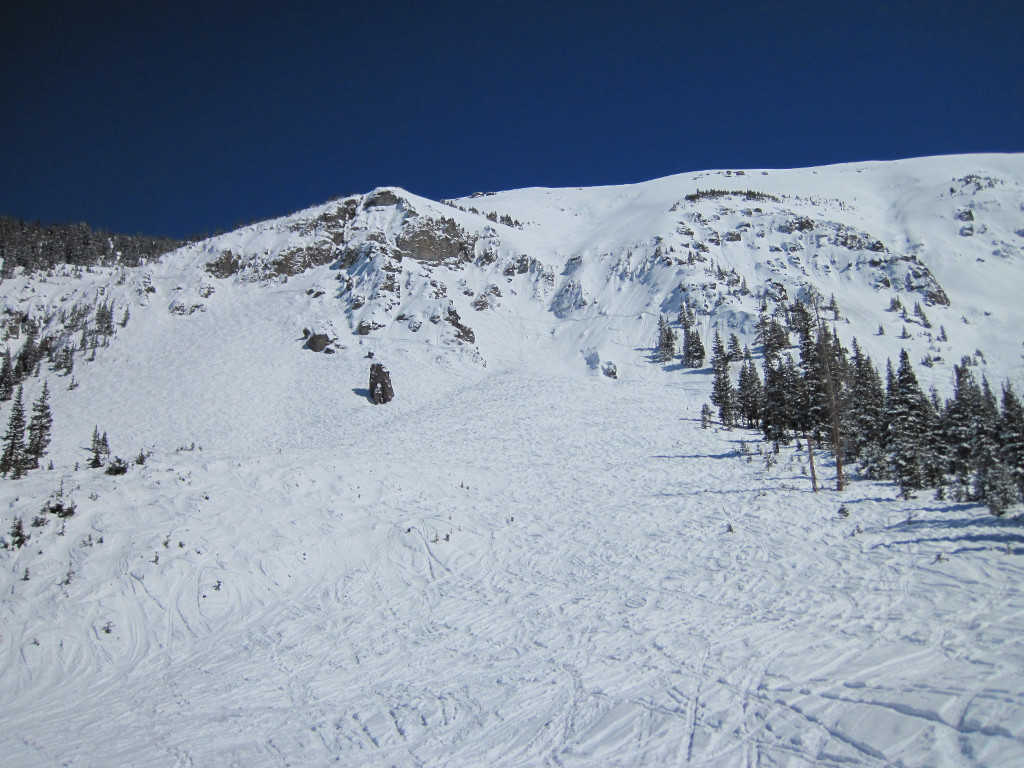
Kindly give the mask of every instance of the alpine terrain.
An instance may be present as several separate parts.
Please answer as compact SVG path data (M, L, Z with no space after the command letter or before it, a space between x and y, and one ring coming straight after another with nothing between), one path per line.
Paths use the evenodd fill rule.
M5 221L0 286L0 428L4 431L0 472L0 756L13 766L1024 766L1024 408L1024 155L970 155L789 170L716 170L615 187L515 190L434 202L393 186L343 198L156 255L89 234L57 244L58 231Z

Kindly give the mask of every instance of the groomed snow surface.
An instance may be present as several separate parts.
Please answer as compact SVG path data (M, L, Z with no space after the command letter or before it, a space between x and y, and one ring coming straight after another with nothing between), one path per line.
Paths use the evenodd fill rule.
M201 450L161 451L120 479L92 470L41 472L3 486L3 507L30 516L61 479L79 509L60 537L55 518L21 550L3 553L0 752L5 765L354 765L701 765L1019 765L1024 763L1022 539L1018 524L989 516L976 506L896 500L893 487L857 482L846 493L811 493L804 455L786 447L766 469L767 446L746 432L700 429L706 373L617 381L521 365L484 373L454 366L415 367L403 358L392 369L399 400L374 408L360 392L318 407L322 429L293 441L272 403L252 403L250 419L277 448L249 453L210 427ZM303 354L351 381L365 366L357 357ZM110 399L132 401L128 373Z

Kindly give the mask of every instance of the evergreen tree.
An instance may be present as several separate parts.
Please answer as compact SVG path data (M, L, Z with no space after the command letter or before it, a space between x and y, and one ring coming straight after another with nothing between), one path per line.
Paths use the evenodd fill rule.
M674 359L676 350L676 342L675 333L664 316L659 316L659 337L657 351L657 358L659 362L664 363L670 362Z
M25 433L26 423L23 402L23 388L19 386L12 408L7 430L4 439L4 448L3 453L0 457L0 474L9 475L14 479L20 478L25 472Z
M716 328L712 343L712 350L711 363L713 367L716 364L727 363L728 359L724 344L719 331Z
M762 344L765 357L777 357L790 346L788 333L777 320L762 313L759 317L756 327L757 340Z
M707 403L703 403L701 411L701 423L702 429L708 429L711 425L713 414L710 407Z
M6 401L10 400L13 394L13 387L15 383L14 372L11 355L9 349L4 351L2 367L0 367L0 401Z
M948 447L945 441L945 430L942 416L943 410L941 401L937 391L933 387L930 394L931 412L931 417L925 438L927 449L924 468L925 485L931 487L944 488L946 484L946 478L948 462Z
M683 352L684 366L691 368L700 368L704 365L705 351L698 329L693 328L684 332L684 341Z
M986 493L1002 481L990 481L989 476L991 472L1000 472L995 466L1000 464L997 438L998 430L998 409L996 399L989 386L987 379L983 378L980 390L981 395L977 404L978 408L972 420L974 430L971 441L973 480L973 501L986 501Z
M811 324L800 329L799 348L800 365L806 392L806 401L800 420L802 430L806 430L814 439L819 440L822 431L828 424L828 411L829 405L825 372L823 348L829 341L820 337L822 333L828 333L823 327L820 332Z
M984 486L982 495L986 506L995 516L1002 516L1019 498L1019 491L1010 470L999 460L995 460L987 467L982 480Z
M91 458L89 464L90 468L98 468L102 466L103 456L103 443L97 426L95 426L91 442L90 449Z
M49 396L48 385L45 381L39 399L32 405L32 415L27 427L28 439L25 455L27 469L39 469L39 462L46 453L51 440L52 416L48 400Z
M895 375L894 389L887 405L887 417L888 445L893 473L905 493L924 487L926 476L926 466L929 460L929 447L927 438L932 418L931 405L921 389L915 375L906 350L901 350L899 366Z
M1013 478L1019 491L1024 495L1024 405L1008 383L1003 389L1002 404L998 435L1000 457Z
M915 302L914 310L914 314L921 320L921 324L926 328L932 328L931 324L924 312L919 302Z
M789 308L788 314L789 318L788 327L802 339L811 333L814 322L810 312L804 303L798 299Z
M887 461L885 454L885 396L880 377L870 358L861 352L855 338L853 342L852 377L848 422L851 428L851 438L848 443L854 458L858 459L860 468L870 479L881 479L888 476Z
M685 330L689 330L695 322L695 318L688 304L688 299L681 284L680 289L681 297L680 306L677 317L678 324Z
M114 334L113 307L105 302L103 302L97 308L95 316L96 324L96 331L98 335L109 336Z
M734 413L736 405L736 391L731 382L729 364L729 357L725 349L719 332L716 330L712 347L712 356L711 363L714 375L712 388L711 401L718 409L719 417L724 427L731 428L734 422Z
M743 358L743 353L741 349L738 336L733 332L730 336L728 348L728 356L730 362L740 362Z
M791 358L787 356L785 360L768 357L764 358L764 396L760 414L762 427L766 441L787 443L789 439L789 431L793 429L795 416L800 402L799 388L796 381L799 377Z
M834 294L833 292L830 297L830 302L825 308L832 312L834 320L840 320L840 310Z
M14 382L19 383L34 373L38 360L39 353L37 343L37 331L34 323L29 323L24 344L16 359L14 366Z
M823 422L814 428L823 430L827 434L835 457L837 474L836 491L844 491L845 483L844 461L846 457L846 443L843 424L845 417L850 374L845 351L836 335L830 334L822 319L815 303L815 315L817 338L818 366L821 379L819 387L823 391L824 399ZM833 296L832 305L834 312L838 317L838 309Z
M992 394L985 382L984 387L978 384L965 360L958 366L954 366L954 397L947 402L942 417L944 442L946 447L947 469L956 479L959 485L971 489L970 498L976 501L982 500L987 486L984 477L989 464L997 458L996 434L998 427L998 418Z
M754 428L760 423L761 411L761 404L763 397L763 389L757 369L751 360L747 359L743 363L739 375L737 391L737 405L738 413L743 419L747 428Z
M20 517L13 520L9 534L12 546L18 549L22 548L30 540L30 535L25 533L23 522Z

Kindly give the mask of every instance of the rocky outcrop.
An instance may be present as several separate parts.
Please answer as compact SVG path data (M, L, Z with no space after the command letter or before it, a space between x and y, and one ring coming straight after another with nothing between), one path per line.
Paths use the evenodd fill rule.
M391 381L389 372L382 363L374 363L370 365L369 388L370 397L374 404L382 404L390 402L394 397L394 392Z
M242 268L242 260L229 249L223 251L218 257L206 265L206 271L215 278L228 278L239 272Z
M460 341L472 344L475 343L475 335L471 328L463 323L458 313L452 305L448 307L445 319L455 330L455 338Z
M364 208L392 206L398 204L400 199L391 189L383 189L372 193L368 196L363 205Z
M396 245L401 255L426 263L438 263L454 267L473 261L476 239L464 230L453 220L442 216L439 220L423 220L409 226L396 241Z
M322 333L313 333L308 338L306 342L306 348L317 353L324 351L331 342L328 336Z

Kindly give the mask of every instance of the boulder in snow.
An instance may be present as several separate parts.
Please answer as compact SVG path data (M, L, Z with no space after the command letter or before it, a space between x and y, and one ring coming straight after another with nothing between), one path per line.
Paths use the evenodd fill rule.
M330 339L326 334L320 333L313 333L308 338L306 344L307 348L315 352L321 352L325 350L330 343Z
M373 363L370 368L369 385L370 396L374 404L383 404L391 401L394 397L394 393L389 373L382 363Z

